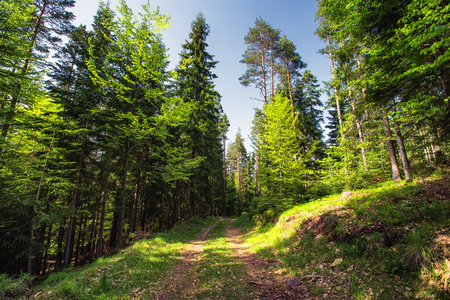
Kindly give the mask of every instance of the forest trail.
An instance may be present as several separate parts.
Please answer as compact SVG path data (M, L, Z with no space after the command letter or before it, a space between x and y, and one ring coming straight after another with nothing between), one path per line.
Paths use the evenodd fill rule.
M306 287L302 286L300 280L283 276L277 267L278 262L269 262L251 253L248 246L243 241L241 230L233 226L235 219L220 219L202 231L186 249L183 254L183 262L172 270L161 285L161 290L155 292L155 298L160 300L171 299L304 299L309 298Z

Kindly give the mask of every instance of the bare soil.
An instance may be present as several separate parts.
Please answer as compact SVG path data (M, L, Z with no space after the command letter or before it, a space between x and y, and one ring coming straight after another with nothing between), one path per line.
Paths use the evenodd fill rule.
M250 253L249 248L243 241L242 234L239 228L233 226L235 220L229 220L226 230L227 244L235 253L234 259L239 260L241 264L245 267L245 277L237 278L241 284L249 287L253 292L242 298L249 299L309 299L307 288L299 278L293 278L282 275L278 267L278 262L271 262L263 259L254 254ZM196 299L196 288L198 281L195 271L199 265L203 250L203 246L208 237L208 232L224 220L220 220L207 228L197 236L195 240L189 245L183 254L183 262L175 268L162 285L163 290L155 293L155 298L160 300L173 299Z
M226 230L226 233L230 246L235 250L237 258L243 262L247 269L248 276L247 280L249 284L253 285L258 288L258 292L253 293L260 297L256 299L309 299L307 289L303 284L302 281L297 278L283 276L277 267L279 263L277 262L271 262L249 252L249 247L244 243L240 229L232 226L235 220L231 220Z
M220 219L208 227L198 234L192 243L189 244L183 254L182 263L175 268L167 278L167 280L162 284L163 290L155 293L155 298L159 300L182 299L191 299L191 296L195 291L196 282L199 280L195 278L195 270L199 263L203 249L204 244L207 239L209 232L220 223L224 219Z

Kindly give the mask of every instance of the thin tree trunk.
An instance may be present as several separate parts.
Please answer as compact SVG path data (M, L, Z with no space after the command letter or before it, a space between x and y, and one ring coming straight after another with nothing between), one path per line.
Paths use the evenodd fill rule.
M130 147L129 143L130 145L129 137L127 137L126 140L125 166L123 172L122 192L121 199L118 222L117 233L117 245L120 249L122 247L123 237L124 217L125 217L126 195L127 178L128 168L129 159Z
M50 223L48 232L47 239L46 243L47 249L50 249L51 238L52 236L52 231L53 223ZM43 277L45 274L47 269L48 251L49 250L45 251L44 256L43 262L42 275Z
M226 205L227 207L226 198L226 134L223 134L222 138L223 146L223 216L226 216Z
M136 177L135 191L134 194L132 208L130 222L130 232L132 232L136 231L136 223L137 207L140 200L141 194L141 167L143 159L142 150L142 148L139 152L138 160L137 165L138 165Z
M274 63L273 44L273 40L270 47L271 65L271 97L273 100L274 96Z
M296 131L295 120L295 116L293 98L291 84L291 79L290 74L289 63L287 58L285 58L286 66L286 70L288 82L288 87L290 98L292 113L292 120L294 134ZM296 138L296 135L295 136Z
M262 73L263 92L264 104L268 103L267 102L267 92L266 79L265 60L263 44L263 38L261 33L260 40L261 63Z
M400 128L397 122L394 117L392 118L394 127L394 131L396 135L396 138L399 149L399 153L402 163L405 175L405 179L411 179L412 177L410 165L407 155L407 154L402 137ZM396 109L395 102L392 98L391 103L394 114L396 113Z
M338 93L338 89L337 89L336 85L333 85L335 90L336 104L337 107L338 119L340 127L341 136L344 137L343 128L343 123L341 111L340 101ZM331 65L333 81L336 79L334 62L332 52L331 42L329 36L327 36L327 41L329 49L329 52L328 52Z
M382 108L380 111L382 116L383 122L383 127L385 132L387 147L388 145L388 149L390 160L392 173L392 177L393 181L398 181L402 179L398 167L394 144L392 138L392 134L390 130L389 121L384 110Z
M100 217L100 221L98 233L97 252L100 257L103 255L103 242L104 226L106 210L106 205L108 194L108 180L109 172L106 172L105 177L105 179L103 185L103 191L101 208Z
M343 139L344 141L345 137L343 126L343 121L340 102L337 86L333 84L335 92L336 103L336 107L338 116L339 126L339 130L341 137L342 141ZM329 50L328 52L331 66L332 72L333 81L337 80L336 79L335 69L333 57L331 43L330 38L331 37L327 36L327 42ZM345 156L344 159L344 170L346 175L348 174L348 170Z
M348 85L349 96L351 104L352 109L354 113L355 118L355 122L357 127L360 143L362 144L364 143L364 139L362 127L360 122L359 118L356 113L356 106L353 98L352 95L351 87L349 86ZM366 156L365 149L362 145L361 147L361 152L363 163L363 164L365 171L368 171L367 161Z
M242 174L240 158L240 153L241 152L237 151L237 172L238 190L238 207L239 211L238 212L239 216L241 215L242 205L242 195L241 178Z
M25 58L24 64L21 71L21 77L25 77L28 71L29 65L30 64L34 48L36 44L38 34L44 18L44 14L47 7L47 2L44 1L43 7L42 7L36 20L35 26L33 30L33 35L31 38L31 42L29 50L28 48L29 58ZM15 93L11 96L10 107L11 111L8 115L5 121L2 131L1 135L3 139L6 139L10 127L13 120L15 110L16 106L19 101L21 91L23 87L21 82L19 82Z
M63 244L65 229L66 221L65 219L61 225L60 223L59 232L58 230L57 247L56 263L55 267L57 268L61 267L63 264L63 251L64 253Z

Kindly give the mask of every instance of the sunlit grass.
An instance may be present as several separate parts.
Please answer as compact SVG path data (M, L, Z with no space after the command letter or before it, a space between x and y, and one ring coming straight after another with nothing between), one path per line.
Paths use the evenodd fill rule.
M208 240L205 242L203 252L198 264L193 272L197 281L195 285L195 290L187 296L197 299L252 299L252 289L246 283L247 276L245 267L236 255L227 240L225 229L228 225L229 220L225 220L211 230Z
M34 294L39 293L37 298L54 299L146 299L154 298L154 291L160 288L159 284L165 277L171 269L181 262L181 252L186 248L186 242L192 240L197 233L214 222L214 217L204 221L194 221L165 233L156 234L146 239L138 241L132 246L113 256L99 259L92 264L79 268L72 268L51 274L48 279L43 282L34 289Z
M450 266L448 244L435 242L439 236L450 239L450 200L425 199L422 194L424 183L442 179L437 176L422 180L382 183L353 193L351 197L344 198L340 194L327 197L296 206L282 214L275 224L261 224L250 222L254 226L247 231L246 240L255 252L270 259L278 260L285 273L302 278L306 275L316 274L328 280L332 298L379 299L408 298L418 297L422 299L445 299L449 297ZM314 279L305 276L303 280L310 288L310 296L317 296L327 287L318 284ZM249 228L248 223L242 228Z

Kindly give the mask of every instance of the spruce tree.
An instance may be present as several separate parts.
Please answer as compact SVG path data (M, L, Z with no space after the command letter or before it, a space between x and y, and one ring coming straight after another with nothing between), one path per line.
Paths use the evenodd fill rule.
M219 93L215 90L213 80L217 76L211 71L217 63L207 51L208 44L205 42L211 29L200 12L192 23L188 41L182 45L181 59L176 71L176 95L191 106L192 112L185 129L187 137L186 142L189 146L191 158L201 158L202 162L191 177L189 185L191 192L187 196L191 215L208 212L214 203L214 197L223 190L221 183L222 172L220 172L222 163L222 156L219 127L218 126L221 108Z

